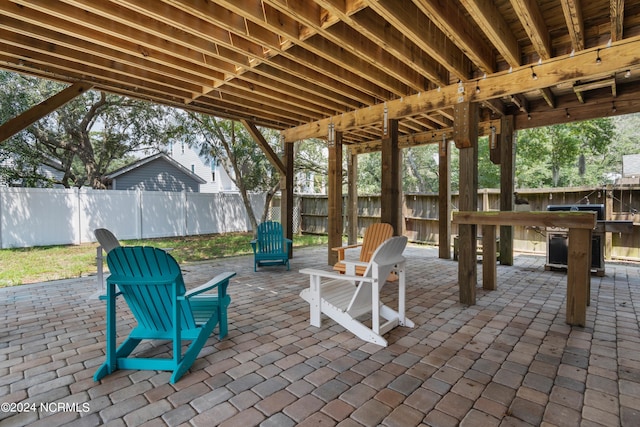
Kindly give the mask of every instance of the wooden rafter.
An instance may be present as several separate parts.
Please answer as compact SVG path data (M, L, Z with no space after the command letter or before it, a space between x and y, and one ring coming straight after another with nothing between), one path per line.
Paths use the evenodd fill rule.
M496 8L494 2L490 0L461 0L461 2L481 29L491 41L509 65L513 67L520 66L522 61L520 49L517 41L510 28Z
M640 9L620 0L456 0L211 0L206 2L191 0L69 0L53 2L42 0L0 0L0 68L69 83L90 81L96 89L232 119L295 133L305 125L313 126L334 116L345 123L358 116L343 132L342 141L347 145L380 138L382 120L370 120L385 102L408 108L396 111L400 136L451 127L456 103L478 100L482 103L481 118L496 117L519 111L509 97L515 94L534 114L544 108L555 109L570 93L577 104L572 86L615 76L615 94L622 95L640 78L632 61L614 59L619 68L593 68L586 60L584 69L555 68L555 73L544 69L545 63L564 64L564 56L573 50L577 54L585 48L606 50L608 39L635 49ZM587 103L591 98L611 98L612 91L589 90ZM509 76L509 67L520 77L518 88ZM525 69L531 77L535 72L541 79L532 84ZM506 91L495 85L506 83ZM476 95L473 85L482 90Z
M412 2L398 2L394 0L369 1L369 7L390 22L416 44L437 61L445 65L454 76L465 81L469 79L471 70L470 62L459 48L448 39L436 25L431 23L427 20L416 19L420 12Z
M585 48L584 31L584 24L582 15L582 11L579 0L561 0L562 7L567 25L568 32L572 42L573 49L576 51L580 51Z
M608 75L628 67L637 68L634 50L640 48L640 36L622 44L614 44L609 48L598 51L602 61L598 63L592 59L597 49L588 50L578 55L566 55L552 63L542 63L536 67L537 79L531 78L530 67L521 67L520 69L494 76L489 86L477 94L469 85L464 92L467 99L480 102L500 96L510 95L545 88L565 82L572 82L581 78L579 74L590 75ZM398 118L422 112L433 111L445 105L455 105L460 97L459 88L461 84L454 84L439 89L388 102L384 105L373 106L314 123L283 131L284 139L289 142L312 137L323 137L328 123L332 122L337 130L342 131L382 120L385 105L390 118ZM572 71L565 74L557 73L558 69Z
M538 4L535 0L511 0L511 4L514 9L528 36L532 43L533 47L541 59L546 60L552 56L549 32L546 25Z
M623 39L624 21L624 0L611 0L610 4L611 26L611 41L617 41Z
M490 46L484 42L480 33L476 27L472 25L468 18L455 9L453 3L449 1L443 2L438 2L423 0L414 0L415 5L458 46L482 72L491 73L495 71L495 60Z

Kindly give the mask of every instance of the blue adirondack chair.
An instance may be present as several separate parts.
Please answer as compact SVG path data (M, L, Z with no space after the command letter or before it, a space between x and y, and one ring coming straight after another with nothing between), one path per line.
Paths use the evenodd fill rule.
M227 335L227 308L231 300L226 291L231 277L235 276L235 272L221 273L208 282L187 292L183 280L179 265L171 255L159 248L136 246L114 248L108 254L107 261L111 274L106 280L107 295L100 298L107 300L106 323L106 360L95 373L93 380L97 381L118 369L173 370L170 382L175 383L191 366L215 327L219 325L219 339ZM116 349L116 300L117 296L123 296L138 324L130 333L127 339ZM140 342L146 339L160 339L173 341L172 358L158 358L128 357ZM182 354L182 343L186 340L191 342L186 352ZM217 295L204 293L217 287Z
M289 271L289 253L291 253L292 240L284 237L282 226L279 222L271 221L266 221L258 225L256 239L251 241L254 254L254 271L257 271L257 267L265 265L285 265Z

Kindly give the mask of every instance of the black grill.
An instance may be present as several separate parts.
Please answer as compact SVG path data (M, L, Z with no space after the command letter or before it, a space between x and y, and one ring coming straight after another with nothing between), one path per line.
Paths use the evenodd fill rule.
M568 264L568 230L560 228L547 228L547 267L553 267L566 268ZM605 241L603 232L593 231L592 236L591 261L591 269L600 275L604 273L604 245ZM604 221L605 217L605 204L574 204L572 205L551 205L547 206L547 211L565 211L596 212L598 221Z

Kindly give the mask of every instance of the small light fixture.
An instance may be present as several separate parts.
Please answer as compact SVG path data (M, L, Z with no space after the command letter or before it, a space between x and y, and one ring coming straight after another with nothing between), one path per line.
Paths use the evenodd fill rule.
M626 70L626 71L624 75L625 78L630 78L631 76L631 70Z
M527 117L528 120L531 120L532 119L531 114L528 114Z
M612 111L613 113L617 112L617 107L616 107L614 102L612 102Z
M538 78L538 77L533 68L533 66L531 66L531 76L533 80L537 80Z
M597 51L597 55L596 62L597 64L601 64L602 61L600 56L599 54L600 50L598 47Z
M572 117L571 116L569 112L568 108L565 109L566 114L566 118L568 119Z
M476 94L480 94L481 91L479 86L478 82L476 82L476 86L475 91Z

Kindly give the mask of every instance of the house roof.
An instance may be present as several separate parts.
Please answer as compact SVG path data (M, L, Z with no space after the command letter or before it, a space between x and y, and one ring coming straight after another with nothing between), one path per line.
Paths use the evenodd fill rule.
M454 106L467 100L482 103L481 121L488 122L508 113L516 116L516 129L638 111L640 84L640 1L576 0L451 0L447 1L407 0L319 0L297 1L270 0L160 1L116 0L79 0L57 1L23 0L0 2L0 64L2 68L71 83L81 82L101 90L282 130L285 142L311 137L328 138L328 128L342 133L344 144L375 143L383 133L388 119L398 119L401 144L434 142L453 130Z
M105 176L105 179L112 180L134 170L157 160L161 160L165 161L200 184L205 184L206 181L164 153L158 153L136 161L116 170Z

